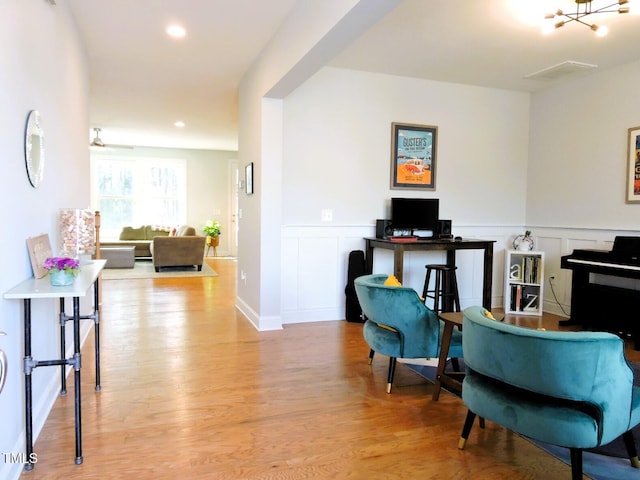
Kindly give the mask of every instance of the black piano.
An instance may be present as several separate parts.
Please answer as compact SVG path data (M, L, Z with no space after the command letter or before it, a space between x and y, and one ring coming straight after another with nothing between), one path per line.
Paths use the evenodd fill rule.
M640 237L616 236L612 251L581 249L575 249L571 255L561 257L561 268L572 270L571 313L571 320L562 323L581 325L584 329L607 331L625 335L632 335L635 343L634 348L640 351L640 290L600 284L592 281L591 274L600 274L625 278L640 279Z

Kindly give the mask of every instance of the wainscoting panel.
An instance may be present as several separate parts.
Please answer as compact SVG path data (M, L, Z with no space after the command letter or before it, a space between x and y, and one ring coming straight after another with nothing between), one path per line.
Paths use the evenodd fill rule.
M321 309L334 307L337 301L335 290L322 287L333 284L339 276L338 253L339 238L323 238L301 238L299 245L299 265L310 266L309 270L305 268L298 269L298 286L299 304L311 309Z
M347 278L348 257L351 250L365 250L364 238L375 236L375 226L319 226L287 226L282 229L282 270L281 299L283 324L345 319L345 290ZM480 238L495 241L493 273L492 305L502 306L504 258L504 245L510 245L515 232L521 231L523 227L468 227L456 226L456 234L465 237ZM483 256L481 251L459 251L456 258L458 267L458 280L462 307L482 303ZM443 252L407 252L404 261L404 284L422 292L425 275L425 264L445 261L447 255ZM393 252L381 249L374 249L373 273L393 273Z
M374 227L364 227L342 226L334 227L314 226L283 227L282 244L282 290L282 324L345 319L345 290L347 278L348 255L353 250L364 250L364 237L374 235Z
M281 281L282 289L281 308L283 312L290 311L294 311L298 309L298 293L299 287L298 283L299 257L299 241L295 238L283 237L281 242L282 248L281 256L282 260L281 273L282 271Z
M558 235L553 235L552 234L535 236L535 250L545 252L545 263L544 268L545 278L543 284L543 310L560 315L566 316L563 310L570 302L571 271L561 270L560 265L561 256L565 254L567 241L566 239Z
M285 226L282 230L282 316L283 324L344 319L345 297L348 257L350 250L365 250L364 237L375 236L375 226L318 226ZM504 272L505 249L511 249L514 237L525 229L532 230L536 250L545 251L544 310L563 316L570 316L571 271L560 269L561 256L571 254L574 249L594 249L611 250L614 238L619 235L640 236L640 232L530 226L456 226L455 234L468 238L494 240L492 307L503 307ZM481 304L483 257L481 251L458 251L456 257L458 269L457 273L462 307ZM426 262L445 262L444 252L409 252L405 255L403 284L422 292ZM373 273L393 273L393 257L390 251L375 249ZM640 289L640 282L606 277L601 282Z

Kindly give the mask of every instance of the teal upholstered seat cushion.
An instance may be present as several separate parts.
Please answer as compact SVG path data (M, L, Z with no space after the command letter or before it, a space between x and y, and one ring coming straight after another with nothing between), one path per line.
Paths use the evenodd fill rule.
M572 446L578 448L589 448L599 444L598 418L601 413L595 408L590 408L588 404L581 404L577 402L559 402L552 398L543 399L529 391L524 390L496 388L495 383L471 370L467 372L463 385L463 400L470 410L487 419L491 420L512 430L523 434L531 438L562 446Z
M626 361L622 339L612 334L601 332L566 332L535 330L507 324L486 318L483 307L470 307L464 311L463 346L467 374L463 382L462 399L472 412L531 438L566 447L591 448L611 441L638 423L640 419L640 390L633 386L633 372Z

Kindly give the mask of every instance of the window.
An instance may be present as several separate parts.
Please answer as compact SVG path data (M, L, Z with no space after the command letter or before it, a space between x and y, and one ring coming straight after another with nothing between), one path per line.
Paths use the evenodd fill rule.
M175 226L186 222L186 161L177 159L133 158L122 158L92 155L92 203L101 214L101 230L103 238L117 238L123 226L139 226L147 224L166 226Z

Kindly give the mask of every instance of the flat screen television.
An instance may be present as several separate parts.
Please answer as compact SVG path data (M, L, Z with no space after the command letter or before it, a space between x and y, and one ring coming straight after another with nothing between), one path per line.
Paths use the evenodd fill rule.
M407 230L413 232L417 230L431 231L433 232L437 231L439 216L439 199L401 198L391 198L391 222L394 230Z

